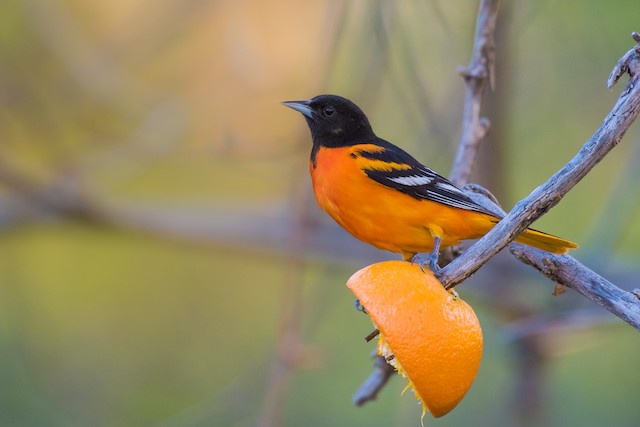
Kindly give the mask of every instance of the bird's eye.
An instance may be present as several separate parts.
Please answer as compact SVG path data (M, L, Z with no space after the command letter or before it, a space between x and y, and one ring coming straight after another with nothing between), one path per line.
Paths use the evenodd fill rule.
M334 114L335 110L335 108L331 106L326 106L323 108L323 112L325 116L330 116Z

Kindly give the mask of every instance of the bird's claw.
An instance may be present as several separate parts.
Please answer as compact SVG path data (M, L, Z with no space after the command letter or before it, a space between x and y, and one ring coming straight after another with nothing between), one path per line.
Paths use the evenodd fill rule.
M411 260L411 264L415 263L419 265L422 272L425 273L425 267L431 271L436 273L440 271L440 267L438 265L438 253L431 253L429 257L426 258L419 254L416 254Z

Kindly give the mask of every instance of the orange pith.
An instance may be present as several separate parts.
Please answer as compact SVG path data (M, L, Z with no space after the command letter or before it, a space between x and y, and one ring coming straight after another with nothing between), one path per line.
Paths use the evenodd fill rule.
M423 272L419 266L403 261L388 261L366 267L354 274L346 284L360 301L382 334L378 352L385 351L386 345L392 351L400 373L407 377L415 392L426 408L435 418L445 415L461 401L475 378L482 355L482 333L479 322L472 308L456 295L448 292L430 271Z

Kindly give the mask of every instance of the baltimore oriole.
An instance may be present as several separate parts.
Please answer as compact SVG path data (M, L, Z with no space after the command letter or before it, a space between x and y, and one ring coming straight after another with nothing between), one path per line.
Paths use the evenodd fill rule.
M405 260L413 260L418 252L432 252L427 262L436 270L440 248L458 244L462 240L481 238L501 219L475 202L445 178L423 165L402 149L376 136L366 116L359 107L347 99L334 95L321 95L305 101L287 101L282 104L303 114L311 131L313 143L310 159L310 172L317 204L353 236L380 249L400 253ZM560 255L579 246L575 243L532 229L527 229L516 238L518 242Z

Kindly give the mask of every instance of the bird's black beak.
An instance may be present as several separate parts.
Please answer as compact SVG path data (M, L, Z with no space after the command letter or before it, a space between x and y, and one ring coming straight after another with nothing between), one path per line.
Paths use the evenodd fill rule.
M313 110L309 105L311 101L309 100L304 100L302 101L288 101L282 102L282 104L299 112L311 119L312 119Z

